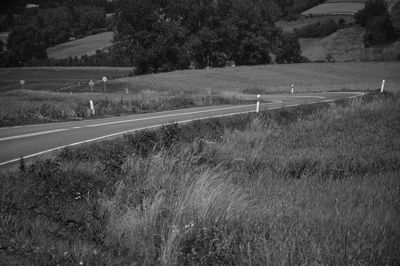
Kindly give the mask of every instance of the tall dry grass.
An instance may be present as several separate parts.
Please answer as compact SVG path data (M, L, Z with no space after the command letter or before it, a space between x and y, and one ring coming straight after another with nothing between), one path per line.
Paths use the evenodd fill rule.
M184 108L222 104L234 104L246 102L239 93L218 93L208 94L186 93L173 93L148 90L143 90L135 94L129 93L113 93L109 94L105 93L67 93L43 91L19 90L3 92L0 98L0 126L7 126L25 124L50 122L72 120L80 120L95 117L111 116L170 110ZM92 100L94 104L95 114L93 115L90 109L89 100Z

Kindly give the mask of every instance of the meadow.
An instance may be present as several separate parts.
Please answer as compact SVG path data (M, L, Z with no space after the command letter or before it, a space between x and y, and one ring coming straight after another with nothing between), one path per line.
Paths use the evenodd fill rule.
M379 89L382 79L386 79L386 90L397 91L400 84L400 78L398 74L400 64L395 62L375 63L317 63L255 66L249 67L235 67L195 70L187 70L129 77L131 68L93 68L89 67L67 68L38 68L0 69L0 97L0 126L86 119L93 118L89 109L89 100L93 100L97 111L94 117L100 117L168 110L181 108L220 104L237 104L246 102L243 98L244 94L288 93L293 83L297 92L354 91L369 91ZM106 92L104 92L104 85L101 79L102 75L108 77ZM93 95L88 83L88 79L94 79ZM26 79L23 90L19 84L19 79Z
M155 130L143 131L114 140L88 144L63 150L46 159L37 159L29 165L21 160L19 170L2 174L0 185L0 260L18 262L27 261L32 265L53 265L57 264L112 265L138 264L155 265L227 264L234 265L306 265L396 265L400 263L400 211L398 207L400 203L400 94L373 92L361 98L328 104L320 104L239 116L199 121L184 125L172 125Z

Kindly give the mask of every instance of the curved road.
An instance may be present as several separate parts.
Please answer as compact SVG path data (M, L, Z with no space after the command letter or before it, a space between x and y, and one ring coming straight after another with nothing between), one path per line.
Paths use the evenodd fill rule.
M45 124L0 128L0 167L17 162L21 156L28 158L47 153L64 147L77 145L88 142L114 137L126 133L148 128L158 127L165 124L174 122L181 123L189 122L194 120L233 115L243 113L255 112L255 104L249 105L229 105L211 106L177 110L171 111L116 117L101 119ZM329 93L319 93L268 95L262 95L261 99L268 102L260 104L260 110L269 110L295 106L303 104L311 104L319 102L330 102L338 99L359 97L364 93L354 92L331 92ZM255 96L248 96L249 98L255 99Z

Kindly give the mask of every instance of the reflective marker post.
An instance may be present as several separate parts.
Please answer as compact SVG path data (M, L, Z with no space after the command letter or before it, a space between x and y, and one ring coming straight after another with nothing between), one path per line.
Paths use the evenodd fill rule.
M259 113L260 99L260 94L258 94L257 97L256 112L257 113Z
M291 87L291 92L293 95L294 91L294 84L292 84Z
M381 89L381 93L383 93L385 84L385 80L382 81Z
M91 99L89 102L90 104L90 108L93 116L95 113L93 102Z

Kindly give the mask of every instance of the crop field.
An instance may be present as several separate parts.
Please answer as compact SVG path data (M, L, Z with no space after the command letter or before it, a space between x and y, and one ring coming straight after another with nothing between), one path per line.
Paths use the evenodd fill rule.
M103 33L87 36L83 38L67 42L47 49L47 53L49 58L61 59L70 57L74 58L75 56L79 58L84 55L88 55L89 56L95 54L97 50L102 50L112 45L113 32L105 32Z
M0 222L2 230L0 236L0 264L27 262L34 265L128 265L348 265L398 265L400 261L400 137L400 94L374 92L361 98L345 102L304 106L261 113L199 121L184 125L170 125L154 131L143 131L115 140L89 144L63 150L29 164L21 161L18 170L0 174Z

